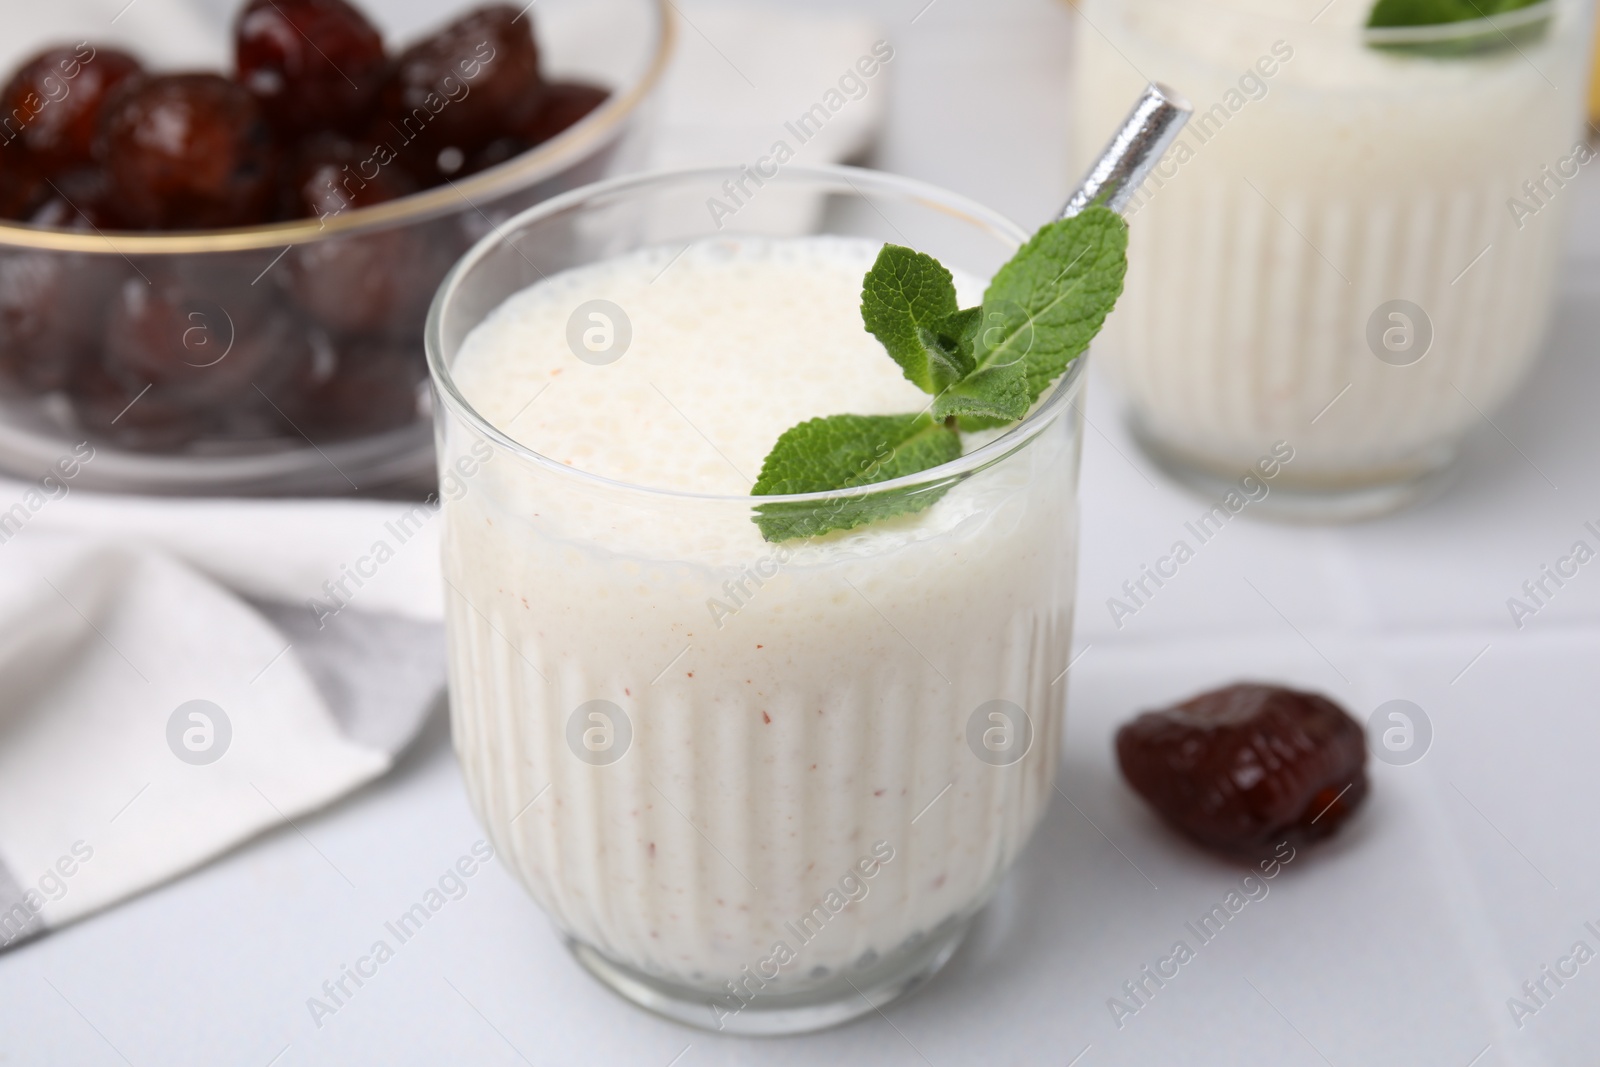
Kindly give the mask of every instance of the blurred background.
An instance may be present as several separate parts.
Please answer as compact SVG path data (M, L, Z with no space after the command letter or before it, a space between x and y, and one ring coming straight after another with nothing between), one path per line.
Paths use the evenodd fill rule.
M431 491L429 438L415 346L394 422L381 426L208 423L172 449L106 443L71 476L53 465L82 439L69 404L23 390L0 417L1 509L23 507L0 543L0 611L11 623L1 662L0 897L22 899L78 839L97 855L47 886L26 942L0 951L0 1063L811 1063L823 1058L913 1063L1188 1063L1558 1065L1591 1062L1600 974L1526 990L1581 941L1600 951L1600 867L1583 814L1595 808L1600 577L1560 562L1600 543L1599 447L1600 185L1586 159L1532 205L1532 240L1507 202L1586 142L1592 5L1558 1L1545 37L1511 35L1412 94L1409 82L1357 85L1354 119L1318 102L1369 67L1344 4L1234 5L1241 19L1304 23L1305 33L1186 33L1181 17L1133 0L888 0L725 3L670 0L677 47L656 86L579 126L504 169L435 190L424 218L391 218L449 259L523 204L609 171L754 160L877 39L895 50L880 79L796 158L864 163L958 191L1032 228L1053 216L1140 83L1158 77L1229 117L1132 219L1160 275L1136 286L1092 357L1084 459L1079 601L1061 793L1033 844L951 966L914 997L839 1030L775 1043L716 1038L637 1012L584 976L520 888L491 862L331 1018L307 1004L481 840L450 749L443 704L436 531L410 505ZM1238 872L1172 839L1111 769L1110 735L1129 715L1238 677L1324 690L1364 723L1398 699L1427 727L1419 749L1373 765L1374 794L1361 818L1294 870L1139 1014L1118 1024L1106 1004L1234 885ZM12 11L0 69L49 40L126 36L155 62L226 67L229 1L72 2ZM1302 484L1285 481L1216 533L1153 598L1125 591L1278 438L1302 444L1303 471L1354 442L1400 440L1395 450ZM630 21L607 23L606 7L542 0L529 8L557 71L597 79L650 80L663 36L636 3ZM272 735L259 760L214 792L162 735L171 709L199 697ZM1315 390L1241 388L1256 404L1207 410L1208 352L1248 343L1293 367L1327 358ZM264 234L233 250L125 246L113 269L176 254L226 257L248 291L257 270L286 270L311 236ZM1389 299L1414 301L1437 318L1436 347L1410 363L1369 350L1362 327ZM1362 243L1338 228L1377 179L1440 198ZM325 636L305 608L384 537L398 549ZM1442 368L1476 335L1450 331L1486 308L1520 324L1473 366L1516 366L1478 386ZM444 15L421 0L367 0L391 41L410 39ZM111 257L85 230L52 248L7 230L6 256ZM1279 38L1298 49L1255 94L1225 95ZM1253 263L1228 305L1197 288L1222 264ZM1319 501L1376 483L1408 491L1318 513ZM1341 526L1259 521L1287 500L1296 519L1392 514ZM1165 412L1207 413L1189 433L1154 440L1139 424L1177 425ZM1490 70L1525 95L1468 106ZM1194 347L1148 341L1167 317L1196 330ZM33 577L78 574L51 596ZM105 309L67 301L73 321ZM358 247L373 231L333 233Z

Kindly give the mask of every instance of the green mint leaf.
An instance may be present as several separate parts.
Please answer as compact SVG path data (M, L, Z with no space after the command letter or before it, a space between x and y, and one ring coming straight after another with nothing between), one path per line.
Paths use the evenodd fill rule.
M1019 362L987 366L975 371L940 394L933 407L934 417L942 419L952 416L992 418L1008 422L1023 418L1033 402L1023 364Z
M1020 363L1025 372L1031 404L1087 348L1121 293L1126 266L1127 225L1118 214L1102 206L1091 206L1076 216L1046 224L996 273L983 298L984 325L976 341L981 366L1001 366Z
M957 424L962 433L971 433L1005 426L1016 420L1002 417L975 415L958 417Z
M959 455L959 441L950 429L926 413L894 415L837 415L810 419L784 431L765 460L751 495L774 495L817 492L868 485L919 471Z
M881 416L838 415L808 420L785 431L766 458L752 496L820 492L856 488L926 470L960 457L961 441L955 430L925 413ZM774 542L850 528L890 516L921 511L936 501L948 487L933 487L850 496L817 503L778 503L758 505L755 520L765 540Z
M973 359L972 371L938 395L933 408L935 418L944 419L954 416L965 417L969 422L980 417L993 419L1000 423L1014 421L1024 416L1031 402L1023 361L1001 362L1009 356L1009 351L984 350L981 340L985 311L980 307L966 310L951 318L961 320L964 344L970 350L981 354Z
M1384 51L1446 59L1480 54L1534 44L1550 29L1552 4L1546 0L1377 0L1367 22L1366 44ZM1456 28L1418 39L1404 31L1429 26L1447 26ZM1543 13L1533 11L1526 17L1510 20L1490 19L1535 7L1543 9Z
M975 368L974 345L980 329L982 312L980 307L960 311L925 326L918 327L919 338L925 347L937 359L931 365L940 369L934 379L936 383L942 381L946 386L971 374Z
M934 395L970 372L973 365L970 342L963 349L964 323L950 321L960 313L951 273L932 257L901 246L885 245L863 281L861 312L866 329L877 337L913 384Z
M1367 23L1368 28L1388 28L1408 26L1436 25L1485 18L1530 6L1541 0L1378 0L1372 10Z

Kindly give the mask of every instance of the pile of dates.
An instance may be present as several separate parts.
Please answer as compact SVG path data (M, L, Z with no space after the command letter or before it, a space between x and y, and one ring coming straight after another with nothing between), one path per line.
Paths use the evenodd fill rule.
M387 54L377 28L345 0L249 0L236 19L234 75L147 72L134 55L85 42L42 52L23 64L0 92L0 218L43 228L89 232L218 230L305 218L330 219L465 177L511 159L577 123L607 98L606 89L544 79L530 15L506 4L475 8L396 55ZM414 420L423 368L420 333L432 292L471 235L454 219L319 237L279 250L128 256L0 247L0 396L64 394L82 430L131 448L172 452L200 441L306 436L318 441L376 433Z

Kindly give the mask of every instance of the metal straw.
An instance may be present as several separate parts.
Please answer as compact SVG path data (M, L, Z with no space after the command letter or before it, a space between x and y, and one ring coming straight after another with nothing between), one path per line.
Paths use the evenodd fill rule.
M1057 217L1072 217L1090 205L1099 204L1121 214L1156 164L1170 147L1192 112L1192 107L1183 97L1164 85L1152 81Z

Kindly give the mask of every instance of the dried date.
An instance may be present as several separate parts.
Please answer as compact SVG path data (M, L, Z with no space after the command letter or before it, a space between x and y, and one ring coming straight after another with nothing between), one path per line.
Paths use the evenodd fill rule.
M1122 727L1116 735L1116 753L1125 779L1169 824L1207 847L1234 854L1259 853L1282 841L1311 841L1331 835L1360 806L1368 791L1365 738L1362 727L1337 705L1318 695L1270 685L1238 684L1200 695L1167 709L1144 713Z

